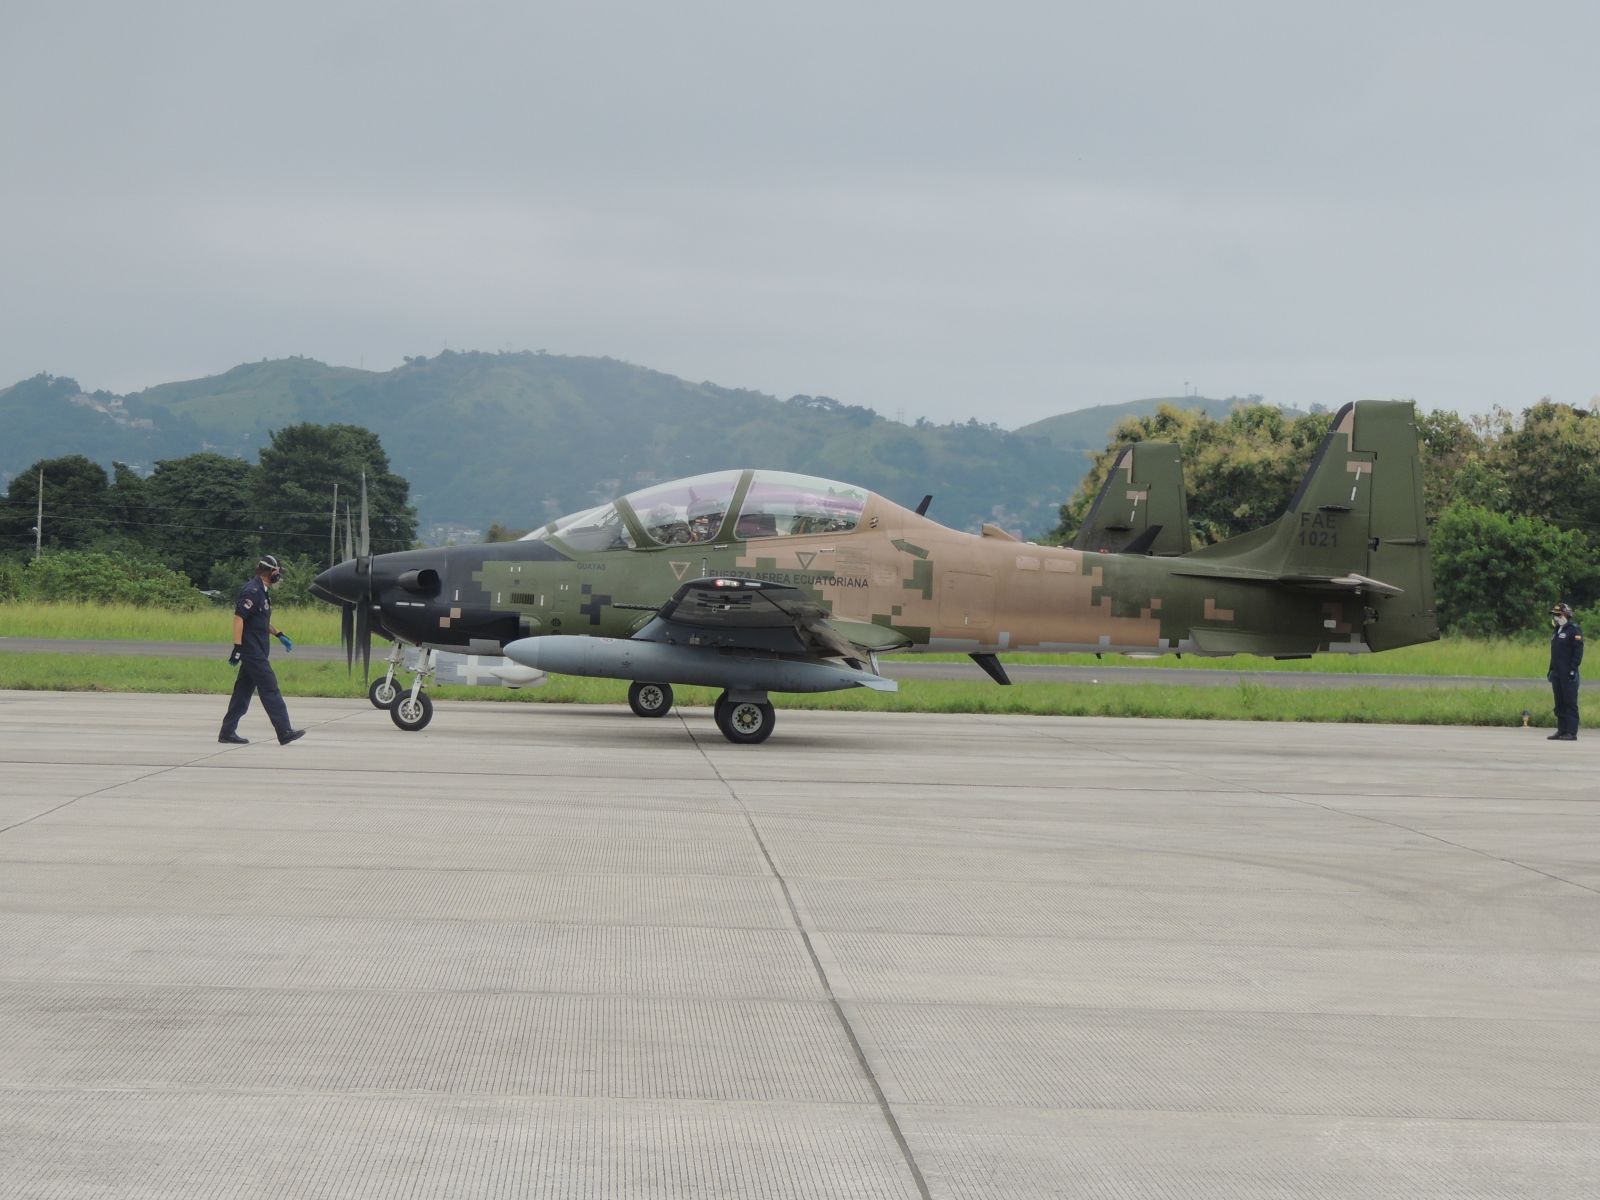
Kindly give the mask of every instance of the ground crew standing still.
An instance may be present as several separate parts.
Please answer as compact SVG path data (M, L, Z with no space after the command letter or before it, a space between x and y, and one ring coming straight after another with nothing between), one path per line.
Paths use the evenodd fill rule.
M1547 677L1553 688L1557 731L1546 740L1576 741L1579 718L1578 702L1579 669L1583 655L1583 639L1581 630L1572 620L1572 609L1567 603L1558 602L1551 608L1551 619L1555 631L1552 638L1550 665Z
M221 743L248 744L248 740L237 733L237 725L249 706L252 693L259 692L261 703L273 725L280 744L287 744L304 736L304 730L293 729L269 657L270 637L276 637L287 651L292 650L292 641L272 624L269 588L282 578L282 567L273 555L263 555L257 565L257 572L242 588L237 599L233 624L233 647L228 661L240 668L218 739Z

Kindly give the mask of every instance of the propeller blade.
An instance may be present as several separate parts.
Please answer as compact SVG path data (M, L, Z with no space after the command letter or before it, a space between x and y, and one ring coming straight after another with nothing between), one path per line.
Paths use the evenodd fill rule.
M355 606L355 636L359 643L363 665L363 677L364 683L370 682L370 663L371 643L370 610L368 604L364 603Z
M352 518L350 508L347 503L345 512L344 560L355 558L352 526Z
M341 644L345 650L347 659L347 672L353 671L354 645L354 605L344 603L341 607Z
M361 535L359 550L360 556L364 558L369 558L371 554L369 519L366 478L364 470L361 479L361 515L360 519Z
M336 556L337 550L338 506L338 485L335 481L333 488L333 498L330 522L329 567L336 566L339 560Z

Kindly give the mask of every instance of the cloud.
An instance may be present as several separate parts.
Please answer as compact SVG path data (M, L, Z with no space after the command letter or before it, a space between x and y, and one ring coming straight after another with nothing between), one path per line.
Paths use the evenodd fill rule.
M0 381L47 369L120 391L279 353L382 368L444 346L608 354L688 376L777 393L824 393L891 412L1018 423L1067 408L1195 387L1304 404L1392 394L1463 409L1593 394L1598 163L1600 101L1586 55L1600 21L1588 6L1351 5L1319 13L1276 4L1078 6L819 3L794 9L690 1L680 5L304 5L24 6L15 21L16 64L0 83L6 171L0 178L0 248L11 282L0 301Z

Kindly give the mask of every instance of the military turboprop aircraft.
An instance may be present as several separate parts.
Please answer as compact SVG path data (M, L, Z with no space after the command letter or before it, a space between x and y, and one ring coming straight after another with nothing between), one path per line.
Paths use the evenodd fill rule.
M1413 407L1408 403L1362 401L1341 409L1285 515L1263 529L1190 551L1176 453L1144 451L1113 468L1086 528L1087 543L1060 548L1024 543L992 525L976 536L951 530L916 512L852 485L791 473L744 469L658 484L553 522L515 542L370 555L363 496L360 551L317 577L314 594L344 606L346 656L369 658L372 629L396 642L387 677L392 690L402 642L422 648L417 674L391 707L400 728L421 729L433 711L425 691L437 650L456 648L542 671L630 680L629 705L643 718L670 711L673 683L721 688L714 715L724 737L735 743L762 743L775 727L769 693L897 687L878 673L878 654L906 651L963 651L1000 683L1009 683L998 655L1018 650L1307 657L1316 652L1377 651L1437 638ZM1160 520L1125 509L1151 496L1152 480L1164 486ZM1088 548L1107 533L1122 535L1121 553Z

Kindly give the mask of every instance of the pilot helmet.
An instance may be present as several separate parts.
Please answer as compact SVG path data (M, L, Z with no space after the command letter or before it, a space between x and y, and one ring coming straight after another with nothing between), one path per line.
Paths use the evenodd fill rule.
M283 571L278 559L274 556L269 554L263 554L258 561L257 568L258 572L265 570L269 572L269 582L276 583L280 581L283 575Z
M708 535L713 532L720 526L726 505L723 500L716 498L707 498L694 501L687 510L687 517L690 524L700 529Z
M1550 610L1551 624L1558 627L1563 623L1571 620L1573 611L1570 605L1565 602L1558 601L1551 606Z
M680 519L677 510L670 504L664 502L656 504L649 512L647 519L650 526L654 528L661 528L675 523Z

